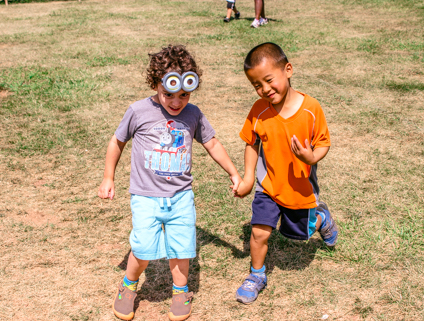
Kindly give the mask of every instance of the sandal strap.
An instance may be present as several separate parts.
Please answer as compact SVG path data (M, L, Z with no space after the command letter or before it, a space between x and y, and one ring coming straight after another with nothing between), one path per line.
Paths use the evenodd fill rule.
M186 293L186 299L190 301L192 300L193 296L193 292L188 292L190 293Z

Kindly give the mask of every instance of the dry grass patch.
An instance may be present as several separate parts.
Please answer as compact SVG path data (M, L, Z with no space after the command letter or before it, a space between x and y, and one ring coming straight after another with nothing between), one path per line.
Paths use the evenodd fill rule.
M250 29L254 8L251 1L239 0L237 4L243 18L224 25L225 3L219 0L191 1L95 1L16 4L0 7L0 163L1 279L0 314L1 320L114 320L110 307L112 297L126 266L131 226L128 189L131 157L128 146L119 163L116 176L117 196L113 202L97 199L97 188L102 178L106 145L129 104L152 93L143 82L149 54L170 43L184 43L194 53L204 73L201 89L193 95L192 102L199 105L217 131L217 136L242 171L244 145L237 135L256 96L243 73L242 62L249 49L260 42L273 41L283 46L295 68L292 86L320 100L326 114L333 142L330 153L319 165L321 194L339 223L341 236L337 249L331 252L315 235L309 242L293 242L273 233L266 262L269 273L269 286L252 306L243 306L234 301L234 294L249 270L250 196L243 200L234 199L228 194L228 178L199 145L195 145L193 170L198 218L197 230L198 256L191 263L189 287L196 292L192 320L317 320L328 314L328 320L419 320L424 318L422 298L424 292L423 269L424 232L423 135L423 7L419 1L356 0L289 2L267 1L266 9L271 21L266 27ZM137 299L136 320L164 320L169 309L171 276L166 260L152 262L142 277Z

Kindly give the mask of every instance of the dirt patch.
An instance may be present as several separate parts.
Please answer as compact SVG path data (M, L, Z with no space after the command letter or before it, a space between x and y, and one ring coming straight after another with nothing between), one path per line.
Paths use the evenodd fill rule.
M40 226L48 224L57 224L61 222L61 218L56 215L36 210L31 209L27 209L23 214L17 215L16 214L12 216L13 219L19 222L21 222L27 225L36 226Z
M45 183L46 185L46 181L42 179L40 180L38 180L32 184L37 188L46 188Z
M422 244L423 208L423 92L420 88L422 32L414 11L399 6L403 1L337 1L313 0L285 2L283 11L279 1L267 0L268 25L255 29L249 27L253 14L253 4L246 0L239 3L242 19L225 24L221 21L226 10L218 0L163 2L92 0L21 4L0 7L1 23L0 33L1 71L46 67L49 71L17 75L18 84L22 83L18 107L8 103L18 94L0 87L0 240L0 276L12 282L1 282L0 290L9 296L0 297L0 320L115 320L110 306L128 260L131 219L129 185L131 142L126 147L116 170L114 200L101 200L95 195L102 178L107 144L130 104L153 94L144 81L148 55L171 43L185 43L204 72L201 89L193 93L190 102L197 105L207 117L238 169L243 173L244 145L238 134L253 103L258 97L243 72L243 59L252 46L270 40L281 45L294 65L293 87L316 98L323 107L330 129L332 145L329 155L318 166L320 196L329 206L340 227L339 243L334 251L329 251L317 235L307 242L291 242L274 232L267 257L268 286L252 306L244 306L234 301L235 292L249 272L250 262L249 250L251 203L253 196L235 200L228 193L228 177L197 142L193 148L193 187L196 197L198 254L190 263L189 289L195 292L192 320L321 320L325 314L328 320L422 320L423 266ZM170 309L172 280L167 260L151 261L140 279L135 320L165 320ZM67 97L77 97L68 111L55 110ZM108 59L104 65L94 63L98 57ZM48 83L52 91L36 90ZM10 79L0 79L0 83L10 83ZM55 101L47 107L45 99Z
M2 99L2 100L7 98L12 95L13 95L13 92L8 91L7 89L2 89L0 86L0 99Z
M103 244L96 246L96 249L100 251L108 251L112 250L119 249L123 248L124 246L120 244Z

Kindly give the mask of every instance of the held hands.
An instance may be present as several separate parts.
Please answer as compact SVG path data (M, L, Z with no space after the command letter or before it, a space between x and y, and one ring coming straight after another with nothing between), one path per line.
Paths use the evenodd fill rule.
M239 187L235 193L235 197L243 198L249 194L250 194L251 191L253 187L253 185L247 184L246 185L245 181L242 181L239 186Z
M242 180L241 176L237 173L236 175L230 176L231 182L234 184L229 187L232 189L232 192L236 198L236 193L239 186L242 181Z
M234 197L242 198L250 193L251 189L252 189L253 185L249 187L244 181L238 173L235 175L230 176L230 178L233 183L230 187L232 190L233 195L234 193Z
M250 194L251 191L253 187L253 184L250 184L244 180L242 180L237 190L234 194L234 196L239 198L243 198L249 194Z
M109 198L112 200L115 195L114 181L112 179L108 178L104 178L99 188L98 195L100 198L105 199Z
M308 139L305 139L305 144L306 148L304 148L298 139L294 134L291 140L291 150L295 155L300 160L308 165L312 165L316 163L314 153L309 144Z

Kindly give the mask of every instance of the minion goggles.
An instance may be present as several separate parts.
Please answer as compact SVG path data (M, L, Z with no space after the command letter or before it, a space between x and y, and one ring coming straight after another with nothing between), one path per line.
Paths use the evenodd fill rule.
M192 92L198 87L199 83L199 78L197 74L193 72L185 72L182 76L176 72L168 72L162 79L162 85L166 91L170 93L174 93L178 92L182 89L186 92Z

